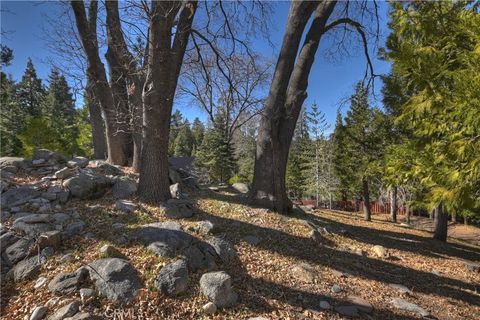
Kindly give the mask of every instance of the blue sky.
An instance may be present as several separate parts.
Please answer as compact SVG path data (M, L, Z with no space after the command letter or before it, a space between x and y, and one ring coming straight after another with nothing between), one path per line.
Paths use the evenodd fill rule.
M51 67L45 61L52 55L42 37L42 31L46 27L44 23L44 15L55 16L59 9L58 5L53 2L7 1L1 1L2 10L1 19L2 30L8 32L1 42L14 50L14 59L11 65L4 70L18 80L23 74L28 57L32 58L38 74L43 79L47 79ZM322 40L309 80L308 95L306 106L310 105L315 101L326 115L327 121L332 124L334 123L339 101L352 93L354 84L363 78L366 62L363 52L359 49L355 52L350 52L350 56L332 60L326 58L326 48L331 47L330 39ZM278 2L274 8L273 26L271 30L271 39L276 48L269 47L262 38L253 42L254 49L275 62L282 39L288 14L289 2ZM175 106L190 120L197 116L205 121L206 115L200 108L184 104ZM380 2L380 24L382 36L380 40L380 47L383 43L383 39L388 31L386 26L388 5L386 2ZM376 74L387 73L390 67L388 63L374 58L373 62ZM381 88L380 80L376 79L376 92ZM372 57L376 57L375 51L371 50ZM348 40L354 42L359 40L353 38ZM342 113L346 112L346 107L342 107ZM382 104L378 100L376 104Z

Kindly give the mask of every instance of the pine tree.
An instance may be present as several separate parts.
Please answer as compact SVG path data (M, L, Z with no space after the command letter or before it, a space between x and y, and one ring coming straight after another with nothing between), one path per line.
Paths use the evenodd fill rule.
M171 119L170 126L169 141L169 145L168 152L169 156L173 156L175 153L175 143L178 133L182 127L184 123L184 120L182 115L180 111L178 110L177 110L172 114Z
M174 143L175 144L174 155L177 156L191 156L193 151L194 143L194 137L190 128L190 124L187 120L179 130Z
M14 81L2 71L0 73L0 106L1 104L0 113L0 152L2 156L17 156L21 154L22 146L20 139L18 137L18 133L22 130L24 123L24 116L17 99Z
M198 149L201 144L202 144L205 132L205 127L198 117L196 118L195 118L192 124L192 129L191 129L194 140L192 155L194 155Z
M32 60L28 58L27 66L24 74L21 81L17 84L17 91L19 103L22 110L26 115L37 117L42 115L41 104L45 94L45 91L42 84L41 79L38 78Z

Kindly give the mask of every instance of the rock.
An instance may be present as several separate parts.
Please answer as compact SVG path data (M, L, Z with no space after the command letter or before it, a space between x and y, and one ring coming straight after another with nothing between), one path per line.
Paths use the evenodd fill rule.
M32 164L33 166L37 166L45 163L46 162L45 159L38 159L36 160L32 160Z
M181 191L180 182L179 184L178 182L171 185L170 186L170 193L172 198L176 199L180 199L181 195Z
M48 318L48 320L63 320L66 318L74 316L79 310L79 308L81 304L79 301L74 301L70 303L57 310L53 315Z
M232 185L232 188L236 190L238 192L243 193L247 193L249 192L249 188L247 184L238 182Z
M35 256L33 257L24 259L15 265L13 269L14 279L15 282L19 282L23 280L27 280L32 278L36 276L40 273L41 267L41 262L39 261L39 257Z
M103 196L106 191L111 185L111 180L104 176L99 175L87 172L83 172L63 182L63 186L69 189L72 196L81 199L94 199Z
M38 320L43 319L46 314L48 310L48 308L44 306L39 306L34 309L29 319L32 320Z
M375 245L372 249L375 255L376 256L381 258L389 256L386 248L380 245Z
M71 216L65 213L56 213L52 215L52 216L55 221L55 223L60 224L64 224L68 221L71 220Z
M149 246L150 250L154 251L158 250L161 256L166 256L180 255L186 257L189 269L193 271L200 269L210 269L214 267L216 254L214 249L211 245L196 238L190 234L180 230L180 226L178 223L167 222L163 223L158 223L148 224L143 226L134 232L134 237L145 245ZM151 246L148 245L157 243Z
M66 203L69 199L70 195L70 191L69 190L66 190L56 193L57 201L62 204Z
M159 291L171 296L177 295L184 292L187 288L188 284L188 275L187 264L185 260L180 259L165 266L161 269L157 277L156 282L156 286Z
M19 240L19 238L12 232L6 232L0 236L0 241L1 253L3 253L6 249L8 247L15 243L15 242Z
M135 181L127 177L121 177L116 179L112 189L112 193L115 199L124 199L129 197L136 193L137 189L137 185Z
M84 302L90 298L94 296L95 296L95 291L93 289L89 288L83 288L81 289L80 290L80 295L82 302Z
M316 277L316 273L314 267L306 263L300 263L296 265L291 269L291 275L296 279L306 283L313 283Z
M67 166L71 168L77 167L84 168L89 164L89 160L87 158L79 156L72 158L71 160L67 162Z
M238 296L233 290L231 286L231 278L226 272L222 271L212 272L203 274L200 280L200 288L202 293L212 302L218 307L222 308L231 306L235 304Z
M62 236L60 231L54 230L52 231L48 231L40 235L37 240L37 243L41 249L48 247L58 248L59 247L62 240Z
M130 213L135 211L137 209L137 205L132 202L133 201L122 200L118 200L116 203L115 207L116 209L126 213Z
M83 221L76 221L66 226L65 233L69 236L73 236L81 234L84 228L85 224Z
M34 285L34 289L38 289L44 286L46 283L48 279L44 277L39 277L36 281Z
M206 233L206 234L214 232L215 228L215 226L211 221L207 220L203 221L201 221L197 224L196 229L198 232L202 233Z
M169 179L171 183L171 184L180 183L182 180L178 172L175 170L171 168L169 168Z
M59 170L54 173L54 176L58 179L66 179L74 175L75 171L76 170L72 169L66 167L64 168Z
M393 306L399 309L407 311L414 312L421 315L422 317L426 317L429 316L429 312L419 306L404 299L400 298L394 298L390 301L392 302Z
M90 320L99 319L95 317L94 317L88 313L78 313L74 315L74 316L63 319L66 320Z
M475 272L480 272L480 264L472 261L465 260L461 260L461 261L466 268L470 271Z
M370 313L373 311L373 307L369 302L362 298L357 296L348 296L347 300L353 304L351 305L353 305L358 308L359 311L366 313Z
M51 151L47 149L36 149L32 157L32 162L36 160L40 160L42 159L47 162L51 164L66 163L67 159L62 155L59 153Z
M339 285L335 284L331 287L331 291L334 293L339 293L343 291L341 287Z
M342 315L350 317L358 317L359 315L358 311L360 310L355 306L349 305L343 305L335 307L335 311L341 314Z
M142 285L139 278L138 273L132 265L128 261L118 258L107 258L94 261L88 265L90 272L90 276L100 294L121 305L128 303L135 298Z
M234 248L231 243L226 240L216 237L212 237L214 238L211 238L207 241L214 249L216 253L221 259L224 263L228 263L233 262L236 256L236 252Z
M217 307L214 303L210 302L209 302L203 306L202 307L202 312L206 314L213 314L217 311Z
M321 300L323 301L320 301L319 307L322 309L327 310L331 309L331 306L329 302L325 300Z
M57 194L52 192L43 192L41 195L41 197L50 201L52 201L56 200L57 196Z
M193 216L194 214L191 204L185 201L181 200L173 199L169 199L171 200L168 200L166 205L164 208L165 213L166 217L175 219L188 218Z
M399 292L404 293L412 294L412 291L405 286L400 284L394 284L392 283L387 285L390 287L398 290Z
M241 239L251 245L258 245L261 241L262 240L258 237L254 235L248 235L244 237Z
M85 268L81 268L76 271L71 273L60 273L55 276L50 282L48 286L49 291L57 295L61 295L70 294L78 290L83 283L88 279L89 271Z
M174 257L175 253L175 250L173 250L166 244L162 242L154 242L150 244L149 244L147 248L150 251L161 257Z
M20 239L8 247L6 248L4 256L9 264L12 265L16 263L29 255L30 255L31 246L32 247L34 243L33 239L21 238Z
M11 216L10 212L6 211L1 211L0 214L0 221L3 223L4 222L11 217Z
M42 257L47 257L45 258L53 256L55 252L55 249L52 247L44 247L46 248L42 249L41 254Z
M16 172L20 169L25 169L30 165L29 161L25 160L25 158L17 157L1 157L0 160L0 169L1 171L5 171L13 173L18 173Z
M54 230L54 226L51 224L54 220L50 214L31 214L26 216L16 219L13 224L15 231L23 233L28 235L32 237L37 237L41 234L50 231Z
M123 257L122 253L117 249L114 246L106 244L100 248L100 252L103 256L108 257Z
M4 211L4 209L10 207L18 206L26 203L30 200L35 198L41 195L41 192L31 187L27 186L20 186L22 187L12 188L5 192L1 194L0 205Z
M97 171L99 171L105 175L111 175L116 176L123 175L123 173L120 167L112 165L102 160L96 160L95 162L94 160L94 165Z
M72 260L73 258L71 254L69 253L64 255L60 258L60 262L64 263Z

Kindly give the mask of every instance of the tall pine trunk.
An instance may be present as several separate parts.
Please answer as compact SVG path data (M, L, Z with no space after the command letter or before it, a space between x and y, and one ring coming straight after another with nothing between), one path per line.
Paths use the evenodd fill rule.
M371 207L369 195L369 188L368 179L364 177L362 180L362 190L363 202L364 220L369 221L371 221Z
M440 204L436 209L434 221L434 234L433 238L441 241L446 242L447 238L448 228L448 214L444 209L442 204Z
M397 187L395 186L393 186L391 192L391 199L390 204L391 202L390 209L390 217L393 222L397 222L397 213L398 209L397 204Z

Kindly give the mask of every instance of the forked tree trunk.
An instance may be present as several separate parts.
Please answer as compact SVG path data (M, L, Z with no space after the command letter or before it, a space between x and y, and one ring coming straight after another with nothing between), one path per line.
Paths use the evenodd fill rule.
M371 207L369 195L369 190L368 179L364 177L362 180L362 190L363 202L364 220L369 221L371 221Z
M127 160L123 150L123 146L124 142L121 136L117 135L118 131L118 124L116 121L116 112L114 105L111 89L108 83L104 65L99 56L98 43L96 29L96 25L98 9L98 1L90 1L88 20L85 11L84 1L71 1L71 6L74 13L77 27L80 37L88 62L87 76L94 81L92 84L94 89L95 99L101 106L105 121L105 130L107 141L107 152L108 156L107 161L113 164L121 165L125 165Z
M395 186L393 186L391 192L391 199L390 204L391 202L390 209L390 217L393 222L397 222L397 209L398 211L397 204L397 187Z
M444 209L441 203L436 209L436 212L434 222L434 234L433 238L441 241L446 242L447 238L448 228L448 214Z
M308 85L308 78L321 37L324 31L325 25L333 10L336 2L311 2L303 1L291 3L286 29L269 93L261 119L257 141L256 157L252 190L250 195L252 203L271 208L280 213L289 213L293 207L286 191L285 178L288 154L295 127L302 105L306 98L306 89ZM308 21L315 11L315 17L298 54L298 50L302 36Z
M88 79L87 82L85 99L89 110L89 116L90 122L92 129L92 137L94 153L94 159L107 159L107 146L105 134L104 122L102 118L102 112L99 104L96 102L93 91L93 88L91 84L91 80Z
M197 5L196 1L183 4L179 2L168 2L152 1L151 5L149 27L149 49L146 80L143 90L143 142L141 155L139 187L137 193L145 201L156 203L170 199L169 178L168 147L171 114L174 96L183 59ZM176 29L174 40L172 45L172 34L174 25ZM178 13L178 23L174 23ZM182 10L179 14L180 7Z

